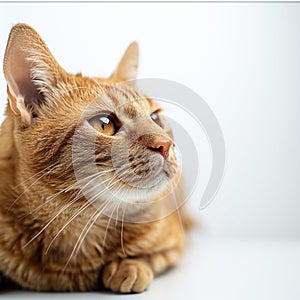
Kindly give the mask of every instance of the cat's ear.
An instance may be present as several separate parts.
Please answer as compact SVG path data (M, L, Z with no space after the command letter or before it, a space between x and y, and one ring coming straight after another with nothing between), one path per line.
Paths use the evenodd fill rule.
M134 80L135 80L137 76L138 66L139 50L137 42L132 42L128 47L125 53L119 63L114 73L113 72L112 78L123 81Z
M12 110L16 115L20 115L24 123L28 125L32 123L34 109L44 102L47 95L53 88L59 77L64 71L55 60L47 46L35 30L26 24L17 24L12 29L9 36L4 59L4 74L8 87L8 94L10 106Z

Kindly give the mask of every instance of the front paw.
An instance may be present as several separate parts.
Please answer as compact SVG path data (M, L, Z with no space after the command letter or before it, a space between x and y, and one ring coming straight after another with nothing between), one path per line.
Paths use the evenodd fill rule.
M126 293L135 293L144 291L148 288L151 283L153 279L153 273L149 265L145 262L141 261L137 259L125 259L118 261L114 261L105 266L102 275L102 280L105 287L117 292Z

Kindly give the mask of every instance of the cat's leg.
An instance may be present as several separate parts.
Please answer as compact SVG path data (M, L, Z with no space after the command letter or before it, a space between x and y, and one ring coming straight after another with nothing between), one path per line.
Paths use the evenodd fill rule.
M150 254L147 259L150 266L153 271L154 275L158 275L169 269L177 264L183 252L181 248L174 248L172 249L171 249L155 253L154 252L151 256Z
M182 250L178 248L167 250L136 258L128 258L117 261L114 261L105 266L102 275L102 280L105 287L118 292L124 293L141 292L147 289L150 285L154 276L163 272L176 264L181 256Z

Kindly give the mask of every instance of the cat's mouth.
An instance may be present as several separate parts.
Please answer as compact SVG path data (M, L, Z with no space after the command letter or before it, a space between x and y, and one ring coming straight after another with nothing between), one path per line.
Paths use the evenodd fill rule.
M172 183L173 179L178 171L177 163L175 159L165 159L158 154L154 155L148 159L133 160L126 164L122 161L118 165L114 165L112 173L105 173L101 178L102 182L105 182L104 187L108 189L114 196L121 200L130 202L151 201L163 193L165 193ZM99 168L99 174L103 171Z
M126 166L116 167L115 172L120 179L126 184L132 187L137 187L143 189L151 188L160 185L160 180L165 179L171 179L172 175L172 170L174 173L174 169L172 169L173 162L166 160L160 155L156 154L147 159L143 159L132 161ZM126 172L123 170L126 169Z

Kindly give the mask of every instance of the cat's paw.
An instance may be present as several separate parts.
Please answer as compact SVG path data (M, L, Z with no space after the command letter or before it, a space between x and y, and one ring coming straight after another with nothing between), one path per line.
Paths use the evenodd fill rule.
M141 261L137 259L124 259L120 261L114 261L105 266L102 275L102 280L105 287L117 292L126 293L136 293L145 291L149 286L153 279L153 274L152 270L149 265L145 262Z

